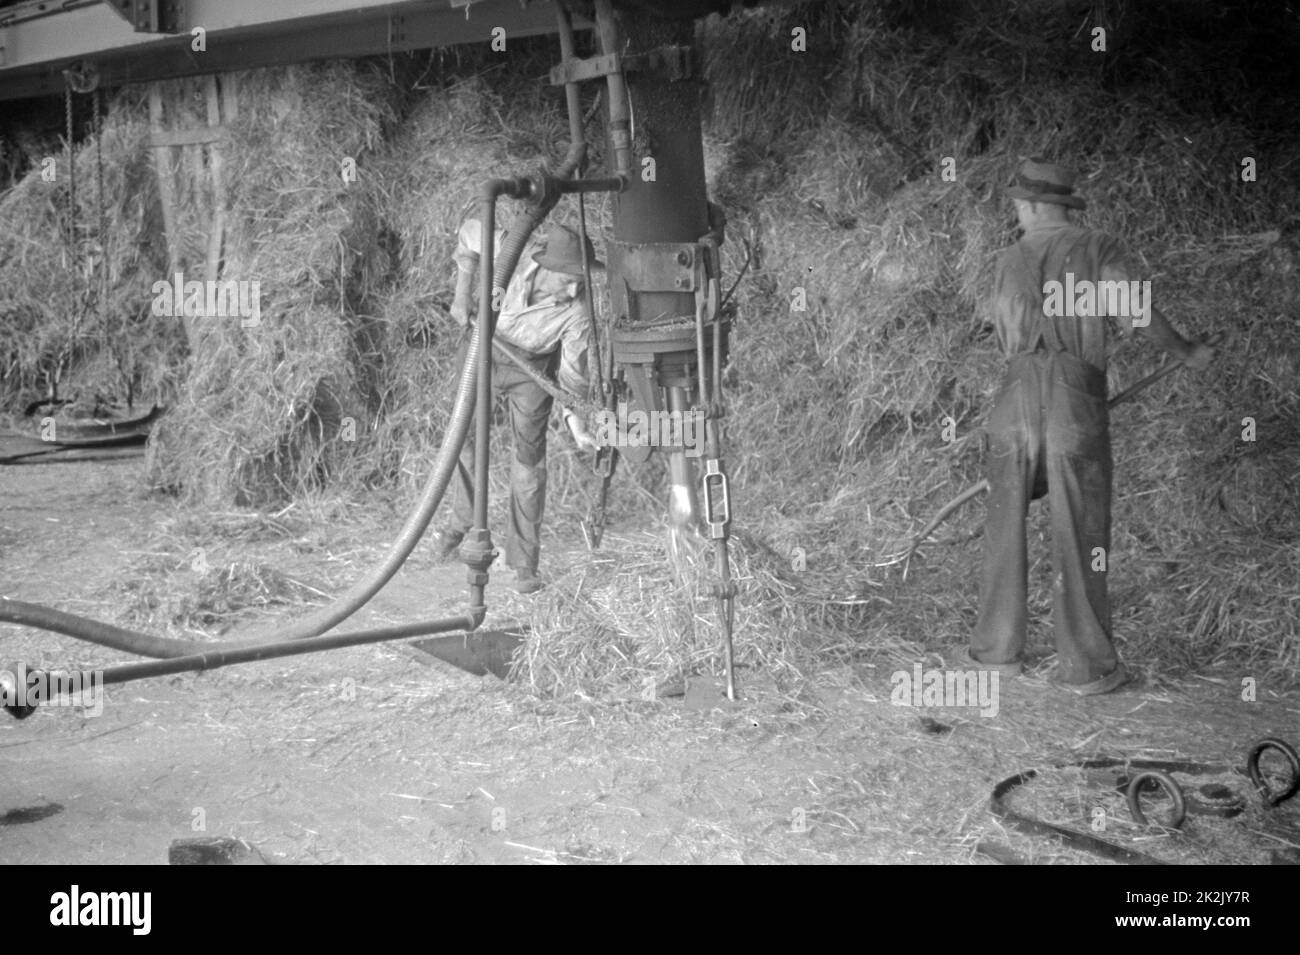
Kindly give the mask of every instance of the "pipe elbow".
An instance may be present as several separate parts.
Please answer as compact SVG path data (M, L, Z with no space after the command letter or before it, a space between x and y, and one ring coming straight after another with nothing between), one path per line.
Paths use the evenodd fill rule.
M485 180L480 184L480 200L485 201L493 201L503 195L510 198L521 199L529 198L533 190L533 183L527 178L518 177L514 178L497 178Z

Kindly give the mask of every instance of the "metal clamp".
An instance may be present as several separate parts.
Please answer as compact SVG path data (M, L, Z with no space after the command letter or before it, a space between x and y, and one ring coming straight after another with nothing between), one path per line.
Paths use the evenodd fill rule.
M671 82L690 78L697 73L693 48L685 45L667 45L640 54L603 54L584 59L578 58L567 58L549 71L549 83L556 86L631 72L653 73Z
M726 474L721 469L719 459L708 459L705 463L705 472L702 479L702 485L704 496L704 519L708 526L710 539L726 538L726 530L731 518L729 484ZM721 519L715 519L715 503L721 504ZM716 490L718 497L713 496Z
M601 477L608 477L612 475L614 464L614 445L604 445L597 448L594 458L592 468L594 474Z

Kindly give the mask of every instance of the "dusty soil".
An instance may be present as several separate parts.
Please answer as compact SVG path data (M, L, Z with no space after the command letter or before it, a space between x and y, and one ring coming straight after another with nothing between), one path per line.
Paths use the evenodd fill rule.
M871 658L870 647L853 663L825 669L799 687L779 686L762 673L743 672L745 701L729 705L703 683L685 698L625 703L537 700L521 686L466 675L399 642L110 687L101 717L70 707L45 707L25 721L0 721L0 858L9 863L163 863L173 840L215 835L245 838L274 863L648 863L847 862L986 863L975 843L990 839L1035 862L1096 862L1096 858L1004 829L987 807L995 782L1027 767L1099 756L1181 757L1239 763L1243 746L1261 735L1281 735L1300 743L1300 699L1260 684L1256 702L1242 702L1240 673L1204 673L1178 686L1156 679L1137 691L1086 700L1065 696L1036 678L1003 683L998 713L891 705L889 676L898 664ZM141 492L139 460L0 468L0 593L108 620L123 612L122 582L137 572L177 507ZM357 508L349 518L301 537L242 540L240 550L328 593L387 546L400 516ZM422 548L384 592L347 626L401 621L455 611L463 599L463 566L435 566ZM57 636L0 624L0 662L91 668L125 660L123 654ZM544 558L555 563L583 546L561 528ZM517 608L497 582L488 602Z

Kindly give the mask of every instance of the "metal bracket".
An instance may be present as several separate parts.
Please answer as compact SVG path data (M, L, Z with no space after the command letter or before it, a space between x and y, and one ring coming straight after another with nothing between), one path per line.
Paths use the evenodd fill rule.
M130 24L136 33L173 34L181 32L182 6L181 0L113 0L107 5Z
M663 79L671 82L690 78L696 74L694 49L684 45L669 45L638 54L604 54L585 59L572 58L564 60L549 71L550 85L563 85L567 83L596 79L613 74L636 72L659 75Z
M5 26L14 25L65 12L78 8L95 5L100 0L66 0L56 3L51 0L27 0L29 1L9 5L0 11L0 24Z
M621 58L619 54L605 54L586 59L574 58L566 59L549 71L550 85L559 85L593 79L622 72Z
M693 243L633 243L611 242L608 247L609 255L612 260L609 266L610 274L619 275L631 292L671 292L694 293L697 288L696 260L701 253L701 247Z

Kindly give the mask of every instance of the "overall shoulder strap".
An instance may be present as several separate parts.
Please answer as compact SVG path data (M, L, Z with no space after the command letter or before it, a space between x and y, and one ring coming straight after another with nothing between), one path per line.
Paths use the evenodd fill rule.
M1044 308L1043 289L1047 277L1046 270L1054 248L1058 245L1056 241L1049 242L1037 266L1033 264L1022 238L1018 244L1027 272L1033 277L1034 285L1033 294L1041 316L1039 339L1044 341L1049 350L1060 352L1067 350L1060 336L1054 320L1045 314ZM1070 239L1065 254L1058 260L1063 263L1069 260L1077 248L1088 241L1090 234L1088 230L1079 230L1079 234ZM1062 274L1055 274L1051 277L1058 282L1062 281Z
M1036 264L1030 256L1023 236L1016 244L1021 257L1024 273L1030 284L1030 294L1035 306L1037 332L1034 336L1030 348L1031 352L1037 349L1041 342L1051 351L1056 352L1064 351L1065 347L1058 334L1054 321L1045 313L1043 291L1046 255Z

